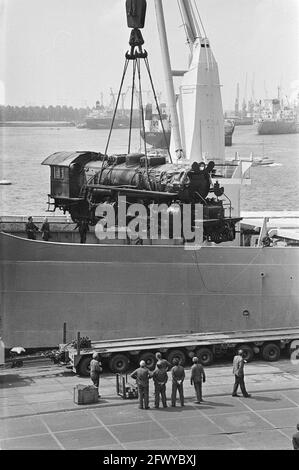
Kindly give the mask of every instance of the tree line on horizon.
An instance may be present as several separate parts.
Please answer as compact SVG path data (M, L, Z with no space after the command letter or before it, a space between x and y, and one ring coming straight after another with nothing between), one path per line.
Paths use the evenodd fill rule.
M89 107L83 108L75 108L71 106L60 105L54 106L22 106L0 105L0 122L19 121L62 121L78 123L84 120L91 110Z

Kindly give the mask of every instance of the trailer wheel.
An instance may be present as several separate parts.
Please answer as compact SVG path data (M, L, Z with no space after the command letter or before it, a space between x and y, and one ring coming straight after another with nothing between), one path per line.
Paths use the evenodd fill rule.
M244 344L243 344L238 347L238 350L242 349L243 351L243 359L247 361L247 362L251 362L253 359L254 355L254 351L252 347L248 345Z
M185 352L179 349L174 349L169 352L167 356L167 359L170 364L172 364L173 359L178 359L180 364L181 364L183 367L186 361L186 357Z
M196 356L198 357L199 361L203 366L207 366L213 363L214 356L212 351L208 348L200 348L196 350Z
M140 355L140 362L141 360L145 361L146 365L146 366L149 370L153 370L155 367L156 362L156 358L154 354L150 352L147 352Z
M78 374L81 376L88 377L90 374L90 366L91 356L84 356L86 357L82 357L76 369Z
M109 361L109 367L112 372L117 373L124 373L128 368L129 362L129 358L124 354L115 354L117 355L112 356Z
M280 356L280 349L276 344L272 343L267 343L269 344L264 345L262 349L262 356L264 360L272 362L277 361L279 360Z

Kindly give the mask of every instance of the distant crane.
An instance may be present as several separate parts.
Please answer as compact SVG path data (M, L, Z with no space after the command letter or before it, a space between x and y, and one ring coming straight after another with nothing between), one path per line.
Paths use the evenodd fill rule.
M239 83L237 83L236 99L235 100L235 115L238 116L239 116Z

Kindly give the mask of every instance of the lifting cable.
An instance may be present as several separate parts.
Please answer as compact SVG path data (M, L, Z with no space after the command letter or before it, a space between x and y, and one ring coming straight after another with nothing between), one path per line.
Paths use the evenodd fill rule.
M130 122L129 133L128 150L128 154L130 153L131 141L132 124L133 112L134 93L135 89L135 82L136 66L136 62L134 59L133 64L132 85L131 101L130 110Z
M129 59L126 58L124 68L120 86L118 94L117 99L115 106L112 120L109 133L107 142L104 154L104 156L103 163L107 155L107 152L110 141L112 131L115 119L119 101L121 94L122 89L124 80L128 66L129 62Z
M135 86L136 69L137 69L139 89L139 108L141 124L141 131L144 142L145 162L145 168L150 189L151 189L151 182L149 177L147 149L145 135L145 125L144 112L142 98L141 76L140 67L140 59L143 57L150 81L151 86L160 120L164 138L171 164L172 163L172 159L167 141L160 108L158 102L156 92L154 87L149 64L147 57L147 52L142 50L142 45L144 42L140 31L138 28L134 28L131 33L130 39L129 43L131 47L131 53L127 52L125 56L125 62L123 72L115 106L112 119L106 146L102 161L100 173L98 180L100 184L102 174L104 169L104 164L108 156L107 154L111 136L117 111L122 89L128 66L130 60L134 61L133 62L132 87L130 113L129 131L128 148L128 154L130 153L131 147L133 112L133 106ZM137 46L138 51L134 51Z
M143 60L145 60L145 64L148 72L148 74L150 81L154 97L157 111L158 111L159 117L161 124L163 132L163 137L164 135L165 142L167 145L167 149L171 164L172 163L173 163L169 148L169 146L167 143L166 135L161 113L157 98L156 93L153 82L150 70L149 62L147 57Z
M125 62L121 81L115 106L111 124L108 137L106 146L102 161L102 163L99 178L98 180L100 185L101 182L101 178L104 168L104 162L106 161L108 148L113 128L119 101L121 94L122 89L124 80L127 70L129 62L129 59L126 58Z
M139 106L141 118L142 131L144 143L145 161L145 168L148 180L148 183L151 190L151 186L148 169L147 150L145 136L145 129L144 114L142 98L141 76L140 69L140 58L137 58L133 60L135 60L137 64L138 79L139 87Z

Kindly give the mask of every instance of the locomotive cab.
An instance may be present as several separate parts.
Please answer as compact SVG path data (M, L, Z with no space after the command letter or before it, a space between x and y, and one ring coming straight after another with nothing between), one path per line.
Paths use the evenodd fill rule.
M81 190L86 182L86 174L84 168L87 163L101 159L101 154L94 152L56 152L45 159L41 164L50 166L50 191L49 198L54 199L54 211L57 207L64 210L64 212L71 201L78 202L82 199Z

